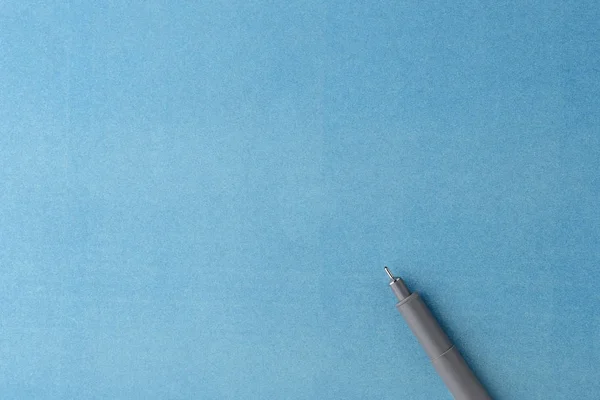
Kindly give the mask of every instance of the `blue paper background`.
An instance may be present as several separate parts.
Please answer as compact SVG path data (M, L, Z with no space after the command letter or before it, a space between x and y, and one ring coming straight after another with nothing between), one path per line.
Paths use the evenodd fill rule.
M5 399L441 399L450 397L396 311L382 267L387 264L425 298L496 399L598 399L600 390L600 5L597 1L421 2L277 2L273 1L205 2L23 2L10 0L0 3L0 392Z

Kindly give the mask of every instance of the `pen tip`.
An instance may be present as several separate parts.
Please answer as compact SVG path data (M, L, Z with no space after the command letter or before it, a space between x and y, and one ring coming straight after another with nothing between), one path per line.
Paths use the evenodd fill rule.
M386 265L384 268L384 269L386 273L392 281L395 279L391 272L390 271Z

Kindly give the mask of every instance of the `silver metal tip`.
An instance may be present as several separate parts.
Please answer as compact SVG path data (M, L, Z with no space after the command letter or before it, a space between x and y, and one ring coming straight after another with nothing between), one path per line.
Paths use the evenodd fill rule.
M392 281L396 280L395 279L391 272L390 271L386 265L384 268L384 269L387 274Z

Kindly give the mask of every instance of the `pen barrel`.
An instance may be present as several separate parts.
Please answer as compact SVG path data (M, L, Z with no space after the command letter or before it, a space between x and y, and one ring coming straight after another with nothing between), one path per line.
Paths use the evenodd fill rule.
M457 400L491 400L491 398L461 356L421 298L417 293L413 293L397 304L397 308L431 360L436 370L453 396Z

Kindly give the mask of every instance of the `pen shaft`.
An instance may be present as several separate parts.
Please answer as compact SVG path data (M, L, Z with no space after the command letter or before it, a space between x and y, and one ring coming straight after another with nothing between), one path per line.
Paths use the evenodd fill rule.
M421 298L417 293L412 293L398 303L397 308L420 343L431 360L436 370L456 400L491 400L491 398L471 370L461 355L444 332Z

